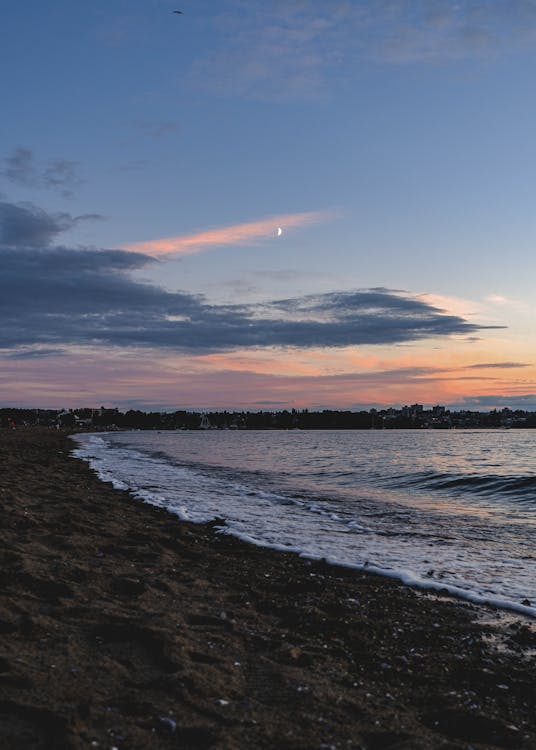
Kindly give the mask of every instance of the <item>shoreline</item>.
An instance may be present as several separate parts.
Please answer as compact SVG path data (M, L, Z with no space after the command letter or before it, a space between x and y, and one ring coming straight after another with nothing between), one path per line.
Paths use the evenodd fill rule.
M40 429L0 432L0 499L2 503L0 618L0 745L21 748L268 748L292 750L348 748L407 750L535 747L536 631L534 624L508 613L411 588L373 573L360 572L253 545L215 531L217 524L193 525L100 481L85 461L69 455L76 443L64 434Z

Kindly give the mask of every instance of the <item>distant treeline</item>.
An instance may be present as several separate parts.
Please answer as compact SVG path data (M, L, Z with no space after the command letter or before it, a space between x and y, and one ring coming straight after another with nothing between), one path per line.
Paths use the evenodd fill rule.
M400 410L394 409L363 411L327 410L320 411L296 410L241 412L228 411L196 412L183 410L172 412L147 412L136 410L121 412L116 409L77 409L65 411L11 408L0 408L0 426L4 428L35 425L81 429L147 429L154 430L185 429L189 430L206 429L255 430L288 429L316 430L339 429L414 429L489 428L536 428L536 412L504 410L486 412L450 411L438 406L431 410L420 409L409 413L406 407Z

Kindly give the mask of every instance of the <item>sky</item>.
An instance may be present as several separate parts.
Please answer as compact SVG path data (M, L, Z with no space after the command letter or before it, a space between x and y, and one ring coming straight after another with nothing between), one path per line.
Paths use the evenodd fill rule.
M123 409L363 409L418 403L481 410L509 407L536 410L536 339L534 289L536 274L536 96L536 0L190 0L95 0L91 1L6 2L0 29L0 86L4 99L0 121L0 406L55 408L114 406Z

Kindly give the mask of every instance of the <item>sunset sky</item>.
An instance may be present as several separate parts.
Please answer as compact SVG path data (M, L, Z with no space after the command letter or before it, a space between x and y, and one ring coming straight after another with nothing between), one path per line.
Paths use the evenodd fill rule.
M6 3L0 30L0 78L4 99L0 121L0 261L1 265L0 406L66 407L107 405L127 409L235 408L239 409L352 408L419 403L485 410L506 407L536 409L536 96L536 0L95 0L85 4L64 0Z

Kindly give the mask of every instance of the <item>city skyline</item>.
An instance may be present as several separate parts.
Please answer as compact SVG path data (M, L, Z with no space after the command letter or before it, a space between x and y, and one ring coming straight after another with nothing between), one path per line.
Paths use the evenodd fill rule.
M536 270L534 200L536 110L531 72L536 56L536 1L391 2L273 2L230 0L185 2L180 16L168 0L98 1L83 9L61 0L44 5L32 1L4 11L0 76L10 99L0 126L0 258L3 268L0 406L66 407L108 405L146 409L368 408L417 403L463 409L536 409L536 341L532 279Z

